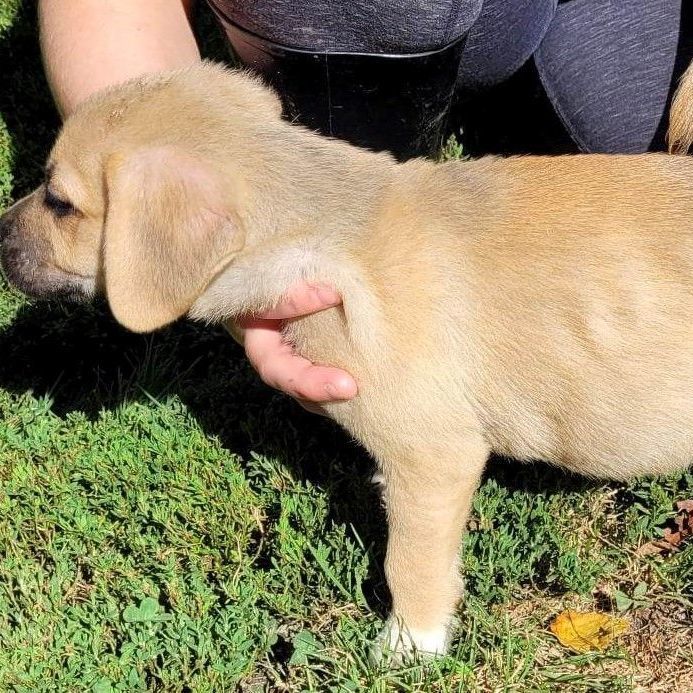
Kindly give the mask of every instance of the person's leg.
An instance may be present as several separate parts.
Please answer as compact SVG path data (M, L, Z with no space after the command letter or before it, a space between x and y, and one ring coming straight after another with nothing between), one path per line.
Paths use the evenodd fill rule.
M600 0L572 0L560 3L554 20L535 56L538 71L549 98L571 136L584 152L641 152L653 148L663 148L662 127L675 81L690 57L693 24L688 2L679 0L627 0L604 2Z
M537 48L554 14L557 0L455 0L439 0L424 4L410 0L398 3L380 1L287 3L282 0L263 0L250 4L235 0L207 0L220 19L240 61L264 75L283 96L288 116L324 133L377 149L388 149L403 159L413 155L435 154L441 141L452 92L467 94L488 89L520 68ZM398 54L397 59L383 57L379 54ZM502 140L505 130L496 131ZM455 47L450 43L462 39Z
M208 4L214 9L225 24L231 23L274 44L314 52L384 54L414 54L438 49L467 33L479 14L483 0L434 0L427 2L416 0L315 0L300 2L289 0L208 0Z
M39 0L40 36L47 78L61 115L66 116L84 99L101 88L150 72L181 67L199 60L200 56L189 21L189 12L194 0Z
M301 3L269 0L247 3L234 0L208 0L224 27L236 55L242 63L264 76L281 94L287 117L325 134L376 150L388 150L399 158L438 153L447 113L456 84L460 59L467 32L479 13L482 0L436 0L427 4L411 0L395 3L384 0L313 1Z
M546 33L556 11L557 0L484 0L481 13L471 28L460 67L459 86L464 91L486 89L502 82L519 70L535 51Z

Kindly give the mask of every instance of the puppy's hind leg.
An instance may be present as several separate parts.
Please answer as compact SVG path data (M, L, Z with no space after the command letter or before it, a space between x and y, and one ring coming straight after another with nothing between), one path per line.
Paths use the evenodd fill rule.
M458 450L443 452L434 445L415 453L410 449L396 459L381 460L386 484L385 498L389 531L385 571L392 598L392 612L373 649L372 658L377 661L384 657L399 663L416 651L422 654L443 654L447 649L455 609L462 593L462 581L459 572L459 550L472 499L488 457L489 449L480 434L469 433Z

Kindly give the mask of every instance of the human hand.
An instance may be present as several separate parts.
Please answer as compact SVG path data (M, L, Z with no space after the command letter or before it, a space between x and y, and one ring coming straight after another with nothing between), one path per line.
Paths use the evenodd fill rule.
M278 306L261 314L242 319L238 324L244 331L243 345L250 362L266 384L294 397L306 408L320 414L320 409L315 404L352 399L357 393L357 385L350 374L337 368L316 365L295 353L291 345L284 341L281 330L285 320L311 314L341 304L341 298L335 290L326 285L302 283L292 287Z

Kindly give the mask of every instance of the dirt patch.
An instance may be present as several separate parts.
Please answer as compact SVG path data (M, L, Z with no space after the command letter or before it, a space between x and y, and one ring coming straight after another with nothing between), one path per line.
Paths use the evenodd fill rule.
M649 693L683 693L691 690L693 679L693 610L673 601L655 603L650 607L633 612L631 632L623 641L637 668L635 679L638 685L636 690Z

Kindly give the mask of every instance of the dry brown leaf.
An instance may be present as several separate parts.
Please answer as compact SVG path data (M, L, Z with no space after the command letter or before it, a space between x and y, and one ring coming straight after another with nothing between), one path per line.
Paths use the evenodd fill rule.
M693 500L687 500L685 501L678 501L675 505L678 512L675 522L679 531L683 534L685 538L689 536L693 536Z
M654 540L641 545L636 551L637 555L643 556L674 552L678 550L680 544L693 535L693 500L677 501L675 507L678 512L673 521L676 529L664 528L662 539Z
M597 612L587 612L583 613L567 610L556 616L550 624L550 629L562 645L579 653L597 650L605 650L616 636L628 631L630 627L628 621Z
M635 552L638 556L658 555L672 551L674 547L666 541L662 539L663 540L654 540L646 543L638 547Z

